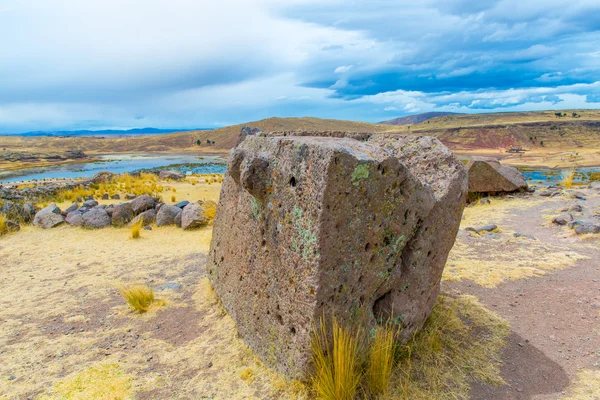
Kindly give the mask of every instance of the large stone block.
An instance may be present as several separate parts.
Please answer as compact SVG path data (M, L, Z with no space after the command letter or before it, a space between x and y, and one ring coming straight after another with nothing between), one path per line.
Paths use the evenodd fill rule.
M475 156L467 163L469 193L487 193L512 192L524 189L528 186L524 176L515 166L503 165L497 160L493 158Z
M384 320L390 319L403 326L402 339L407 340L423 325L437 298L442 271L457 232L467 191L467 176L463 165L437 139L427 137L309 132L291 134L286 132L246 137L230 154L228 169L223 183L213 231L208 270L210 279L226 310L232 315L242 336L255 353L271 366L290 377L304 378L309 370L311 330L313 324L323 315L328 318L334 315L345 323L360 325L368 331Z

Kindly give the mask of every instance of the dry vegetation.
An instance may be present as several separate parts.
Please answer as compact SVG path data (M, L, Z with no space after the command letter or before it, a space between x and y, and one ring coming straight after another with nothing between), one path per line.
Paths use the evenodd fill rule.
M137 285L123 286L119 288L120 292L124 299L131 308L135 311L141 313L148 311L155 302L155 297L154 290L146 285L136 284Z

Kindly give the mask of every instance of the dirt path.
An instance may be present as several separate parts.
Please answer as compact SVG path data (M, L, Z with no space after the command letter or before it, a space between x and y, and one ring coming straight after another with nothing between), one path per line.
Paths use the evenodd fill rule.
M583 240L574 236L569 229L556 226L549 222L549 215L558 215L560 209L577 204L583 205L583 214L574 213L574 218L593 219L600 206L600 192L585 191L586 200L577 200L564 195L546 199L533 195L531 205L517 208L495 221L493 198L488 219L480 223L496 223L508 230L534 236L542 246L556 246L565 247L587 258L575 262L574 266L550 272L545 275L528 279L506 280L495 287L484 287L471 281L444 282L444 288L474 295L487 307L509 321L512 331L508 344L504 352L502 374L508 385L497 387L476 383L472 389L472 399L558 399L566 393L568 385L577 379L579 369L598 369L600 362L600 243L599 238ZM531 251L530 257L534 260L543 256L543 249ZM497 245L490 239L489 249ZM502 246L503 242L499 241L497 246Z

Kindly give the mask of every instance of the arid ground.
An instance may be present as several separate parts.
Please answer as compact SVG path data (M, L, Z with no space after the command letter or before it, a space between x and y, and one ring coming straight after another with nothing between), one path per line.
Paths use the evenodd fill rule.
M1 282L0 303L0 399L264 399L312 398L308 385L287 381L268 369L251 353L238 336L232 319L221 309L204 274L212 227L187 232L171 226L143 230L141 240L130 239L128 228L111 228L93 231L64 225L48 231L26 225L21 231L0 237ZM535 194L491 199L491 204L467 207L456 244L451 253L444 273L443 294L434 316L417 341L435 342L440 343L437 355L426 360L415 354L398 366L389 398L556 399L600 399L600 236L575 237L570 229L552 225L551 218L573 204L582 204L584 217L596 218L600 212L600 191L584 190L587 200L573 199L568 190L552 199ZM165 304L144 314L135 314L125 305L117 288L130 283L148 283ZM169 183L176 188L177 200L218 199L220 184ZM499 230L479 235L464 229L494 223Z

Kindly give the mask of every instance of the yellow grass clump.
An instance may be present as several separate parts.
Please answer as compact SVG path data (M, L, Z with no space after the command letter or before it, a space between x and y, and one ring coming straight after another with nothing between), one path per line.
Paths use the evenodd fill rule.
M176 197L177 196L173 195L171 197L171 202L174 202L172 203L176 202Z
M571 188L573 185L573 181L575 177L575 170L574 168L570 168L561 171L561 180L560 185L566 188Z
M8 230L6 217L2 214L0 212L0 235L2 235L6 233L7 231Z
M143 224L143 220L141 217L137 222L132 225L131 226L131 238L134 239L139 239L141 236L141 231Z
M51 395L40 397L44 400L57 399L82 400L124 400L133 398L132 385L132 378L123 372L120 366L114 362L110 364L101 364L87 369L80 373L61 382L57 383L54 387Z
M154 302L155 301L155 297L153 289L145 285L141 285L133 285L126 287L121 287L120 290L121 294L125 300L131 308L140 313L148 311Z
M393 326L389 325L380 328L376 331L368 351L369 356L365 374L366 382L370 392L375 395L385 395L388 391L394 364L394 353L396 333L397 331Z
M204 211L204 215L207 219L212 220L214 219L216 214L217 208L217 203L213 201L209 200L203 203Z
M600 394L598 390L600 387L600 371L587 369L581 369L577 375L577 381L572 384L570 388L569 393L563 400L600 400Z
M313 359L315 371L312 381L312 385L319 398L325 400L354 400L362 374L359 356L360 331L352 332L338 323L336 319L333 320L333 342L329 338L324 319L321 318L319 325L314 327L312 345Z

